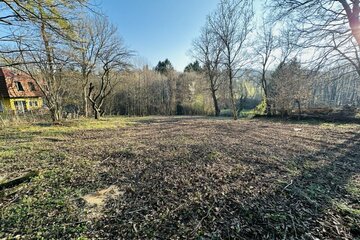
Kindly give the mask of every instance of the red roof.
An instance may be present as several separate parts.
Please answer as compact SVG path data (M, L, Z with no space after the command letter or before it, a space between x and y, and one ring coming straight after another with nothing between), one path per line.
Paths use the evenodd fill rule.
M38 85L30 76L25 74L21 72L15 71L9 69L1 68L0 71L0 97L9 98L32 97L42 97L43 94Z

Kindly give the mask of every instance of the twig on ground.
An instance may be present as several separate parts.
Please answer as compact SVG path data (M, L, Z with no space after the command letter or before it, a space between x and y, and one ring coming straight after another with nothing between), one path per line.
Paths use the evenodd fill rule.
M282 189L285 190L290 186L293 184L293 180L291 180L291 182Z

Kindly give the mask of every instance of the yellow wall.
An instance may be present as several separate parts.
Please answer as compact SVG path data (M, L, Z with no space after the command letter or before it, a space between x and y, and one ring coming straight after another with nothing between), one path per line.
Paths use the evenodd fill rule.
M24 98L8 99L10 98L0 99L0 100L2 103L5 112L6 111L12 110L14 111L16 110L15 103L15 101L25 101L27 110L33 110L40 109L43 105L43 100L40 96L39 98ZM33 101L37 101L38 105L37 107L33 106L30 106L30 102Z

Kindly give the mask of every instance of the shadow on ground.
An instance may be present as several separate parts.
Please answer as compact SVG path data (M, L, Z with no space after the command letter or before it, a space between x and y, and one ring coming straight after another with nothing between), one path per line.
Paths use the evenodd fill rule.
M108 203L105 216L94 227L94 231L106 238L161 238L250 239L352 239L360 237L359 199L357 194L349 192L348 187L351 180L360 175L360 133L351 131L331 133L327 130L308 126L301 135L314 137L301 141L298 134L293 132L293 125L275 126L268 122L228 123L213 122L208 123L192 119L188 130L182 128L180 133L177 125L172 125L165 130L161 126L157 129L141 129L145 135L143 150L131 149L132 153L113 155L102 163L112 169L106 177L106 182L114 182L126 192L123 197ZM184 123L184 119L176 120L169 123ZM155 141L150 139L163 130Z

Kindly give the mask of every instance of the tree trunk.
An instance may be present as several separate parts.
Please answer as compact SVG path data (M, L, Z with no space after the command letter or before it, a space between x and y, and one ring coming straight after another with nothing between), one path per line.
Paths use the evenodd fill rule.
M94 117L96 120L100 119L101 115L101 111L100 110L97 106L96 102L92 102L92 108L94 113Z
M88 101L87 91L87 87L86 84L83 88L83 97L84 103L83 107L84 109L84 113L85 117L88 117L89 115L88 108L89 110Z
M229 86L230 94L232 109L233 119L236 120L238 119L237 112L237 108L236 106L234 93L233 88L233 81L231 73L230 74L229 80L230 80Z
M353 4L352 8L346 0L338 0L342 5L345 11L347 18L349 22L349 25L351 29L352 34L356 41L359 46L360 46L360 34L359 23L360 25L359 16L360 11L359 6L359 1L350 1L354 3Z
M51 47L49 38L46 31L46 26L45 19L44 21L42 14L41 17L41 22L40 31L45 50L46 57L49 69L49 80L48 85L52 86L51 93L47 93L55 96L51 98L47 98L51 100L50 105L53 105L50 109L51 115L52 120L55 122L61 120L61 111L58 99L56 94L57 88L53 89L55 84L56 84L57 80L55 76L54 61L54 59L52 55L52 49ZM41 5L39 5L39 10L41 7Z
M216 91L214 90L212 90L212 95L215 112L215 116L217 117L220 116L220 109L218 103L218 101L216 95Z
M50 110L51 118L53 122L58 122L62 119L61 116L61 110L56 107L51 108L48 110Z
M95 108L94 111L94 117L96 120L100 119L100 116L101 114L98 109Z
M261 82L264 93L266 106L265 114L269 117L271 116L271 104L269 103L268 90L266 78L266 69L264 64L263 66Z
M295 103L297 104L298 110L298 120L302 119L301 118L301 105L299 100L296 100Z
M269 118L270 117L272 113L271 110L271 105L268 101L266 97L266 114Z
M97 120L101 118L105 112L101 110L102 103L99 104L95 102L94 103L93 101L92 106L94 113L94 118Z

